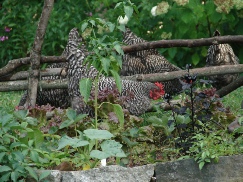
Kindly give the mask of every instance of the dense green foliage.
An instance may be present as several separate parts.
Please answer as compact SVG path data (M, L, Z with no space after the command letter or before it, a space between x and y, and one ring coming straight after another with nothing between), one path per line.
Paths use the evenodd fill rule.
M13 106L5 99L0 100L1 104L0 113L0 181L21 181L29 174L38 181L44 178L48 173L37 174L33 169L47 168L51 169L65 162L69 162L75 170L83 170L98 166L101 159L107 159L108 164L117 164L125 166L133 166L175 159L187 155L194 158L199 164L200 169L208 162L217 160L219 156L242 153L242 136L235 140L235 135L227 133L226 126L236 118L221 102L210 89L201 89L197 88L195 75L184 76L185 84L185 93L180 95L182 101L179 105L173 106L172 112L166 112L157 106L154 115L148 119L139 118L131 115L119 105L126 100L118 100L118 90L91 93L81 87L81 92L88 104L95 108L95 119L84 114L77 114L72 109L63 110L49 106L49 105L22 110L13 111ZM171 39L187 39L209 37L216 28L223 34L242 34L242 1L233 0L233 4L224 5L227 0L197 0L188 2L187 0L176 0L167 2L143 0L126 1L121 3L117 0L93 1L58 0L55 4L48 26L42 54L47 55L60 55L65 46L69 30L74 27L80 28L89 45L89 49L95 53L87 58L102 74L111 74L115 77L119 90L119 76L117 72L121 64L122 51L119 42L116 38L121 39L121 32L124 28L117 23L117 17L126 15L129 20L127 26L140 36L148 40ZM34 37L36 27L43 3L36 1L29 1L5 0L0 7L0 26L3 30L0 43L1 47L0 57L2 66L14 58L24 57L29 54ZM199 48L174 48L159 50L162 54L172 62L182 67L188 63L198 66L204 65L207 47ZM243 51L235 45L236 54L243 58ZM91 86L90 79L80 81L81 85ZM157 10L151 14L151 9L158 4ZM170 104L171 97L166 95L165 100ZM51 118L45 117L48 112L53 114ZM113 48L121 55L113 54ZM90 99L90 95L95 95L94 99ZM241 99L241 94L235 95ZM92 36L87 38L88 33ZM108 55L107 59L104 55Z
M128 22L127 26L138 35L149 41L165 39L185 39L204 38L211 37L213 32L217 29L224 35L241 35L243 32L243 9L242 2L238 0L231 1L227 0L195 0L191 1L183 0L164 1L158 0L151 1L147 0L133 0L132 2L138 8L138 12L135 12ZM75 0L58 0L55 4L50 18L45 37L42 54L45 55L60 55L66 43L68 33L71 28L76 27L81 28L82 22L91 16L94 18L101 18L111 22L117 22L117 19L120 15L125 16L122 6L114 9L118 0L93 1ZM1 67L6 64L9 60L16 58L24 57L29 54L34 38L36 28L43 4L43 2L36 1L10 0L4 0L0 7L0 26L1 32L0 36L8 36L8 40L1 41L0 64ZM207 52L207 47L202 47L198 48L172 48L160 50L167 59L173 63L181 67L187 63L191 63L195 66L201 66L205 64L204 60ZM243 48L236 44L232 46L241 61L243 58ZM157 10L157 16L152 16L151 9L156 5L165 7ZM113 35L121 40L121 33L116 33ZM5 27L12 28L10 32L5 32Z

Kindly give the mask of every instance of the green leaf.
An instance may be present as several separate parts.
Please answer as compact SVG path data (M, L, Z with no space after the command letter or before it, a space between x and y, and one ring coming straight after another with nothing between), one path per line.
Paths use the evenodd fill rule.
M74 120L74 124L77 122L79 122L83 120L87 115L88 114L79 114Z
M205 163L206 162L201 162L200 161L199 166L200 171L203 167Z
M84 32L84 31L87 27L88 26L88 22L84 22L81 26L81 31Z
M14 172L16 171L12 172L11 173L11 179L13 182L17 182L18 174L18 172Z
M94 20L89 20L89 21L94 27L96 24Z
M11 174L11 172L8 172L3 175L2 176L0 179L0 181L9 181L9 178Z
M116 71L112 70L111 71L111 75L112 73L114 80L115 78L116 85L120 93L121 93L122 87L122 83L121 79L119 75Z
M125 32L125 25L123 24L121 24L118 26L117 27L120 31Z
M27 166L27 167L24 168L29 172L29 175L35 179L37 182L38 180L38 176L36 172L36 171L33 170L33 168Z
M59 128L60 129L62 129L68 127L74 123L74 121L72 120L66 120L63 122L62 123Z
M23 120L25 119L28 113L28 111L26 110L19 110L14 112L14 116L18 119Z
M87 141L82 139L76 138L71 138L67 136L65 136L61 138L58 144L58 146L57 150L59 150L67 146L71 146L71 147L75 148L88 145L90 143Z
M34 139L33 137L34 143L36 148L38 148L43 144L44 138L43 133L38 129L33 129L34 133Z
M102 160L100 159L105 159L111 156L111 155L105 152L97 150L92 150L90 153L90 157L99 159Z
M7 152L1 152L0 155L0 163L2 163L2 160L6 153Z
M122 127L123 129L124 123L124 115L122 107L118 104L112 104L113 106L114 111L120 123L120 127Z
M133 13L133 8L130 6L124 6L124 11L126 15L128 18L129 19L130 19Z
M85 79L81 79L79 83L79 86L80 92L83 97L85 102L87 103L90 96L91 89L92 85L92 80L89 78L83 78Z
M1 166L0 167L0 173L8 171L11 171L12 169L10 167L3 165Z
M84 134L87 135L85 136L91 139L109 139L114 136L114 135L109 132L110 131L105 130L91 129L86 129L88 130L84 130Z
M30 157L32 161L33 159L33 161L38 163L39 161L39 156L37 152L33 150L31 151L30 152Z
M111 33L112 31L113 33L115 26L113 23L109 22L107 22L107 25Z
M123 141L130 147L136 146L138 143L139 142L134 142L132 141L128 138L123 136L122 138L122 142Z
M109 156L122 157L126 157L126 156L122 149L120 148L122 148L122 144L119 144L121 143L114 141L116 140L107 140L101 143L101 145L102 151L107 153L111 155Z
M110 59L103 57L102 56L101 61L103 69L107 75L109 73L110 63L111 62Z
M199 63L200 59L197 53L196 53L192 55L192 61L193 65L197 65Z
M45 178L49 176L51 173L51 171L44 171L40 173L39 180L40 181Z
M67 116L69 120L74 120L76 117L76 111L72 109L68 109L66 113Z
M2 127L6 126L4 125L6 124L13 119L13 116L9 114L4 114L6 115L1 116L1 119Z
M119 53L117 54L124 55L123 49L121 48L120 44L116 43L114 46L115 50Z

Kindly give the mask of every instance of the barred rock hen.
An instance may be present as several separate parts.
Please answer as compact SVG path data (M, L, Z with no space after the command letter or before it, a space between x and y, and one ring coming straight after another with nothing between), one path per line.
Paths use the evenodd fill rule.
M237 56L235 55L233 50L232 47L228 44L214 44L209 47L206 60L206 67L213 66L228 65L232 65L239 64L239 60ZM238 75L239 74L228 74L224 75L221 75L209 76L210 81L211 80L215 82L212 84L217 90L229 84L236 79L237 79ZM216 29L213 36L220 36L220 32L217 30Z
M50 105L55 107L66 108L70 106L68 95L68 90L66 89L44 89L42 90L38 90L37 93L36 104L39 105L43 105L50 104ZM54 63L50 65L46 66L49 68L67 68L68 64L67 62L62 62L64 63ZM41 80L52 80L57 79L61 81L66 77L59 75L61 76L46 76L41 78ZM27 98L27 90L23 95L19 103L19 106L24 106L25 103Z
M128 53L124 55L123 60L122 69L120 73L121 75L126 76L137 74L142 74L159 73L175 71L181 70L180 68L172 64L165 58L161 55L159 53L156 49L148 49L150 50L135 51L137 52ZM124 34L123 42L128 45L131 45L146 42L145 40L141 38L136 35L128 28L126 28L126 30ZM165 91L169 93L172 92L177 92L181 90L181 84L178 79L175 79L175 80L163 82Z
M67 52L67 59L69 63L68 74L69 83L68 86L69 94L71 101L72 108L76 110L79 113L92 113L92 109L84 103L83 99L79 90L79 83L80 79L87 78L94 79L98 74L98 72L92 65L89 69L88 66L83 64L83 62L86 56L86 50L83 43L81 47L79 46L82 41L82 37L79 35L78 30L75 28L70 31L68 43L66 48ZM139 115L145 112L150 106L150 101L149 99L150 91L156 89L160 89L155 84L147 82L139 82L128 80L122 80L122 91L121 96L124 96L130 93L133 93L133 97L129 98L124 106L124 107L128 109L130 113L135 115ZM111 78L101 75L99 79L98 87L100 91L104 89L108 88L112 89L115 84L115 79Z

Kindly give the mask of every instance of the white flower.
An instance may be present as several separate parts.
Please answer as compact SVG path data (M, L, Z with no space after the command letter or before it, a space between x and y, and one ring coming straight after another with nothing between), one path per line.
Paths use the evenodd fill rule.
M104 166L106 166L106 159L102 159L101 161L101 165Z
M118 21L120 24L124 24L124 25L128 23L129 20L127 16L125 14L124 18L121 16L118 17Z
M151 14L154 16L156 16L156 12L157 6L154 6L151 10Z

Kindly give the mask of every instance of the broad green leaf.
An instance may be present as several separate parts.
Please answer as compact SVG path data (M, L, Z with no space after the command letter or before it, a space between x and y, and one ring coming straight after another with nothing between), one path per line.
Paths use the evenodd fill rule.
M122 139L122 141L126 143L129 147L132 147L138 144L138 142L134 142L132 141L128 138L123 136Z
M13 182L17 182L18 174L18 173L14 171L15 172L11 172L11 179Z
M0 173L8 171L11 171L12 169L10 167L3 165L1 166L0 167Z
M113 106L114 111L120 123L120 127L122 127L123 129L124 123L124 115L122 107L118 104L112 104Z
M103 69L107 75L109 73L110 63L111 62L110 59L103 57L102 56L101 61Z
M5 125L6 124L13 119L13 116L9 114L4 114L6 115L1 116L1 120L0 121L2 125L3 128Z
M88 98L89 100L92 84L92 80L88 78L83 78L85 79L81 79L79 83L79 86L80 92L83 97L85 102L88 102Z
M110 131L105 130L91 129L86 129L88 130L84 130L84 134L87 135L85 136L91 139L99 139L97 140L102 139L109 139L114 136L114 135L109 132Z
M200 59L197 53L196 53L192 55L192 61L193 65L197 65L199 63Z
M87 22L84 22L81 27L81 30L83 33L86 28L87 28L88 24Z
M117 54L124 55L123 49L121 48L120 44L116 43L114 46L115 50L119 53Z
M200 161L199 166L200 171L203 167L205 163L206 162L201 162Z
M77 138L73 138L66 136L65 136L61 138L58 144L58 146L57 150L59 150L67 146L71 146L71 147L75 148L88 145L89 143L88 141Z
M79 114L74 120L74 125L77 121L78 122L84 119L87 115L88 114Z
M33 160L35 162L39 162L39 156L37 152L33 150L31 151L30 152L30 156L31 160Z
M68 127L74 123L74 121L72 120L66 120L63 122L62 123L59 128L60 129L62 129Z
M96 24L94 20L89 20L89 21L94 27Z
M51 173L51 171L43 171L40 173L39 180L40 181L45 178L49 176Z
M182 115L178 115L177 114L176 119L177 124L184 124L185 122L185 117Z
M123 2L118 2L120 3L117 3L114 9L120 6Z
M0 151L8 151L8 149L6 147L2 146L0 146Z
M11 172L9 172L5 173L5 174L1 176L0 181L9 181L9 178L11 174Z
M2 160L3 158L6 154L6 152L1 152L0 155L0 163L2 163Z
M126 15L128 18L129 19L130 19L133 13L133 8L130 6L124 6L124 11Z
M19 111L15 111L14 114L14 115L17 119L24 120L28 113L28 111L26 110L17 110Z
M121 93L122 87L122 81L119 75L116 71L112 70L111 69L111 73L114 79L115 79L116 85L120 93Z
M120 148L122 148L122 144L119 144L121 143L114 141L116 140L107 140L101 143L101 145L102 151L107 153L111 155L109 156L122 157L126 157L126 156L122 149Z
M38 176L35 170L33 170L33 168L27 166L27 167L24 168L29 172L29 175L35 179L37 182L38 180Z
M115 26L113 23L109 22L107 22L107 25L111 33L112 31L113 33Z
M76 118L76 111L72 109L68 109L66 113L66 114L68 118L68 119L73 120Z
M90 157L100 159L100 160L105 159L111 156L111 155L105 152L97 150L92 150L90 153Z
M124 24L120 24L120 25L116 27L123 32L125 32L125 25Z

